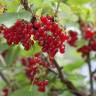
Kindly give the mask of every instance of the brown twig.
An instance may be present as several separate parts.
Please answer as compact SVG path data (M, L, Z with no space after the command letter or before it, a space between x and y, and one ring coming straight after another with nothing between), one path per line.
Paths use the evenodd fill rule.
M96 73L96 69L91 73L92 75L92 76Z
M47 71L48 71L56 75L58 75L58 73L54 71L54 70L49 67L48 66ZM47 62L50 66L50 63L46 57L45 58L44 54L41 54L43 61Z
M63 73L62 70L62 69L56 61L57 60L54 60L54 64L57 70L57 72L55 72L52 70L53 71L49 70L51 68L48 68L49 71L53 73L55 73L55 75L59 75L59 77L62 83L67 86L68 90L73 94L77 96L88 96L88 95L82 92L78 91L76 87L74 86L72 82L65 78ZM42 56L44 61L45 60L48 64L49 63L47 57L46 58L43 54Z
M28 0L20 0L21 4L21 6L22 4L25 10L30 12L32 15L33 16L34 15L31 9L31 7L29 7L28 2Z
M86 57L86 60L85 60L88 66L89 70L90 82L90 95L93 96L94 92L94 89L92 77L93 77L92 70L91 62L90 55L90 51L89 53ZM82 38L84 35L84 30L85 32L84 28L88 26L90 26L79 17L79 21L78 22L80 25L80 29L82 33ZM90 45L91 39L89 42L89 47Z
M58 0L57 7L55 11L54 16L57 16L59 9L59 5L60 7L61 0Z
M5 82L8 86L10 86L10 82L3 73L4 72L0 71L0 75L1 77ZM4 60L4 59L0 53L0 60L3 65L7 65L6 64Z
M72 82L65 78L60 66L57 64L56 60L54 60L55 68L56 66L59 76L59 77L62 83L66 85L70 92L77 96L88 96L88 95L82 92L78 91L76 87L74 86Z
M10 82L3 73L4 72L0 71L0 75L1 77L5 82L8 86L10 86Z

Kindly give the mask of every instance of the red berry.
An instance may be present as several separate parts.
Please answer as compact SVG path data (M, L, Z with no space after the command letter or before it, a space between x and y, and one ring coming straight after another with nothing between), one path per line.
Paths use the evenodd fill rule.
M48 85L48 80L45 80L44 83L44 85Z
M42 16L41 19L41 21L45 24L46 24L48 20L46 16Z
M39 86L38 91L43 92L45 92L45 87L43 86Z
M96 51L96 40L92 42L91 47L93 51Z
M76 47L76 42L78 38L77 36L77 32L71 31L69 31L69 39L67 36L68 41L67 41L69 45L74 46L72 47Z
M85 56L89 54L91 50L91 47L87 45L85 45L83 46L77 50L77 51L82 53L82 56Z
M60 49L59 47L60 50L60 53L64 53L65 47L63 44L61 47L60 45Z
M34 22L34 26L35 28L39 28L41 25L41 23L39 22Z
M5 88L1 91L3 92L3 96L8 96L9 92L9 89L7 88Z

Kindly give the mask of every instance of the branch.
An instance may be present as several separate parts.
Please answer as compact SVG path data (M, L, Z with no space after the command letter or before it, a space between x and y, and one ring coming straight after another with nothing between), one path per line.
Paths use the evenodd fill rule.
M0 71L0 75L1 77L8 86L10 86L10 82L9 81L3 73L4 72ZM0 53L0 60L2 63L2 64L6 65L5 61L4 60L4 59Z
M0 60L4 66L7 65L2 55L0 53Z
M92 75L92 76L96 73L96 69L91 73Z
M20 0L21 4L21 6L22 4L24 8L27 12L28 11L33 15L34 15L31 9L31 7L29 7L28 2L28 0Z
M67 80L64 76L60 66L57 64L56 60L54 60L55 68L56 66L59 76L59 77L61 81L64 85L66 85L70 92L77 96L88 96L88 95L82 92L78 91L76 87L73 85L71 81Z
M10 86L10 82L3 73L3 72L0 71L0 75L1 77L5 82L8 86Z
M57 7L55 11L54 16L57 16L59 9L59 5L60 7L61 0L58 0L58 2Z
M88 65L90 78L90 92L92 96L93 96L94 92L93 80L92 77L93 77L92 70L91 62L90 57L90 53L87 57L87 61L86 61Z
M50 68L48 68L48 71L52 72L53 74L58 75L57 72L56 72Z
M62 83L67 86L68 90L72 93L77 96L88 96L88 95L82 92L79 92L76 87L72 84L72 82L65 78L63 72L62 73L62 69L57 63L55 59L54 62L53 62L58 72L55 72L49 68L48 69L48 70L56 75L59 75L59 77ZM49 65L50 63L47 58L47 57L44 56L44 54L42 54L42 59L48 63Z
M92 77L93 77L92 69L90 55L90 51L89 54L85 57L87 57L86 60L87 66L88 64L90 78L90 92L91 94L89 95L93 95L94 93L94 89ZM82 33L82 37L84 34L84 30L85 32L84 27L87 27L89 25L85 22L79 17L79 21L78 22L80 25L80 29ZM90 46L91 40L90 40L88 45Z
M41 54L42 58L42 60L48 63L49 66L50 64L50 63L47 58L46 58L44 54ZM53 70L49 67L47 69L49 70L46 70L56 75L58 75L58 73Z

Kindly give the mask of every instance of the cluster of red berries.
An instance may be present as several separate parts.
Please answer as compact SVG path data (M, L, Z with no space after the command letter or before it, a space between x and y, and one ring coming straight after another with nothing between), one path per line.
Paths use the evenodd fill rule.
M77 51L82 53L82 57L87 56L88 56L88 54L92 51L96 51L96 32L92 30L92 28L88 25L84 25L84 23L82 27L82 25L80 26L83 32L82 33L81 39L83 36L83 39L87 40L87 43L81 47L79 49L78 46L76 46L76 42L78 39L78 37L77 34L78 36L77 32L71 31L69 31L69 35L68 44L75 47L77 47Z
M87 45L85 45L83 46L77 50L77 51L82 53L82 57L87 56L88 56L89 52L91 51L91 47Z
M45 68L48 68L49 65L42 59L40 54L36 54L34 58L28 57L30 58L24 58L22 59L22 63L25 67L25 71L28 78L31 82L32 84L38 86L38 90L42 92L46 91L45 90L45 88L48 84L48 80L42 81L40 81L39 73L40 67ZM43 66L44 67L42 67L42 66Z
M35 44L34 43L32 39L31 41L32 28L32 24L27 22L23 20L17 20L15 24L9 28L5 28L4 31L4 36L6 39L9 45L15 44L22 43L22 44L26 50L30 49L31 45Z
M83 32L83 38L88 41L88 43L80 48L77 50L82 53L82 56L86 56L92 51L96 51L96 32L94 31L93 30L88 24L87 26L83 26L83 30L82 28ZM82 27L82 26L81 25L81 27Z
M36 30L34 32L34 39L38 41L39 45L42 46L42 50L43 52L47 52L50 56L50 57L54 57L56 53L58 50L62 53L64 53L64 48L65 50L64 44L63 44L65 40L67 40L68 37L65 35L66 34L62 32L62 30L56 22L55 22L53 17L47 16L43 16L39 19L41 20L39 22L38 20L34 22L34 27Z
M2 91L2 96L8 96L9 92L9 89L8 88L4 88Z
M46 90L46 86L48 85L48 80L43 80L45 81L37 81L33 83L38 86L38 91L43 92L47 91Z
M32 44L33 46L35 40L36 41L37 41L42 48L43 53L44 52L47 52L48 53L50 57L54 57L56 53L58 50L62 53L64 53L65 46L64 45L64 41L68 39L68 37L59 26L54 20L54 18L50 16L42 16L40 19L33 16L33 17L31 21L32 22L28 22L24 20L17 20L15 24L12 26L8 28L7 27L3 29L2 26L0 29L4 31L4 36L6 39L9 45L21 43L27 51L28 50L29 50ZM34 38L34 42L33 40Z
M74 47L76 47L76 41L78 40L78 36L77 32L70 30L69 33L69 38L67 42L68 42L68 44Z
M81 32L82 30L82 35L85 40L91 40L93 38L94 32L92 26L90 26L90 25L86 23L81 20L80 20L79 24L80 26Z
M93 37L94 33L91 27L90 26L86 26L83 30L84 31L83 35L84 33L84 39L87 40L91 40Z

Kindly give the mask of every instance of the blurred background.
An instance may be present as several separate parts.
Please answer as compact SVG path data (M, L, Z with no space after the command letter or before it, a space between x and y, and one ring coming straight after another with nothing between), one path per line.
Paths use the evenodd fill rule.
M25 57L34 56L35 53L41 52L41 48L36 41L29 51L25 51L22 45L21 44L17 45L10 46L7 44L5 39L4 39L2 34L0 34L0 72L3 72L4 75L8 80L7 84L5 79L5 82L1 77L3 76L0 76L0 96L4 96L2 94L2 90L4 87L8 87L8 81L13 87L20 86L18 87L20 88L13 92L12 93L11 91L9 96L75 96L67 89L66 85L63 85L60 81L57 75L52 74L54 73L49 72L46 77L42 76L41 77L49 80L49 83L46 89L46 92L42 93L38 92L36 86L29 85L29 81L26 77L23 66L22 65L20 59ZM69 30L71 30L75 31L79 34L82 34L81 33L80 27L78 21L80 17L86 24L90 24L95 32L96 30L96 0L61 0L58 12L56 19L60 25ZM63 66L63 70L65 77L73 83L78 89L83 91L87 93L89 93L90 85L90 78L88 69L88 65L86 64L85 60L81 55L81 53L78 53L76 48L66 44L65 51L64 55L58 52L55 57L55 58L60 66ZM18 19L23 19L29 21L30 21L31 17L32 17L30 13L24 9L22 5L20 4L20 0L0 0L0 24L4 24L8 27L12 26L16 21ZM46 15L53 15L57 7L59 0L28 0L29 4L30 5L32 10L37 16ZM95 75L96 67L96 53L92 51L91 55L91 59L92 73L94 70L93 80L94 92L94 96L96 96L95 91L96 93L96 73ZM77 43L78 47L83 46L86 42L86 41L79 37L81 36L79 35L78 36L79 39Z

